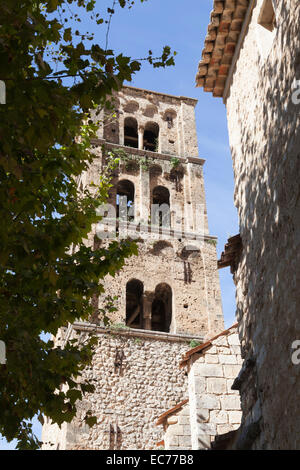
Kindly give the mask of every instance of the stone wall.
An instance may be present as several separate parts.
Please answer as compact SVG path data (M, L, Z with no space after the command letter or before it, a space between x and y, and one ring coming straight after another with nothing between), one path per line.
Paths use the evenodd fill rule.
M239 428L242 416L239 392L231 388L241 369L242 362L237 327L235 325L228 330L224 331L209 341L186 352L183 356L180 366L185 368L188 372L188 399L163 414L159 419L157 424L163 424L165 432L164 436L165 448L182 450L189 449L210 449L216 438L231 434Z
M185 251L186 241L171 240L165 241L156 240L152 238L138 242L139 257L133 256L127 259L124 268L114 276L107 275L103 282L105 290L105 295L117 296L115 304L117 311L110 314L111 323L126 323L126 284L132 279L137 279L143 283L144 309L144 318L149 320L148 326L144 325L146 329L151 329L151 302L157 286L164 283L171 287L172 295L172 319L169 332L175 333L196 334L205 338L223 329L224 324L220 291L216 268L216 259L215 246L207 242L199 244L193 242L194 251ZM103 307L105 303L105 298L99 298L99 307Z
M163 429L154 425L158 416L185 398L187 394L187 375L179 366L180 356L190 348L189 344L193 337L135 330L106 330L98 328L99 343L94 355L92 365L84 370L83 378L88 379L97 387L92 394L87 394L82 402L78 403L78 412L71 424L64 424L61 431L57 427L46 423L43 428L44 449L56 449L59 444L59 449L101 449L105 450L156 449L156 444L163 438ZM88 324L76 324L68 330L68 338L83 336L94 328ZM90 428L83 424L83 417L89 408L97 418L97 424ZM116 366L116 351L122 352L121 366Z
M114 109L105 113L102 111L96 111L100 114L93 113L95 120L99 120L99 129L97 134L100 139L104 139L108 142L124 145L124 124L126 118L136 118L139 137L139 148L143 151L142 137L147 126L153 123L157 124L159 128L158 144L157 149L159 153L171 155L179 155L182 157L192 157L198 155L198 150L194 110L197 100L191 98L174 96L128 86L124 86L120 92L114 96Z
M240 231L243 243L243 251L239 266L234 277L236 285L237 314L244 361L244 368L237 385L241 391L243 414L243 426L238 448L267 449L300 449L299 414L300 366L292 363L293 342L300 339L299 305L300 301L300 200L299 193L300 157L300 105L293 104L292 97L295 90L295 80L300 80L300 5L298 0L273 0L276 17L276 26L271 38L267 31L262 34L258 19L263 2L259 0L254 3L249 25L239 51L226 101L230 142L234 167L235 185L235 203L239 213Z
M239 428L241 421L241 412L240 397L238 391L232 390L231 387L241 368L241 360L239 339L236 326L226 334L220 336L211 342L210 346L201 353L195 353L192 355L188 365L189 369L189 398L191 422L191 435L192 449L210 449L211 443L217 435L222 435Z
M83 189L92 182L96 183L105 166L105 159L102 154L102 147L104 143L107 151L122 150L126 156L122 159L119 168L115 171L111 182L112 186L109 192L108 203L115 205L117 182L124 180L128 181L134 185L134 209L133 216L137 222L148 223L151 216L151 205L153 201L153 190L161 185L169 191L170 198L171 226L178 231L190 233L194 232L208 235L208 229L203 170L204 160L199 158L186 158L176 157L177 162L173 162L169 155L117 145L109 144L103 141L96 141L93 146L94 159L88 170L82 174L80 182Z
M123 145L124 139L120 137L118 143L111 143L112 138L99 127L99 139L94 141L93 150L95 157L87 171L82 174L79 184L83 189L93 183L97 182L105 166L105 156L107 151L117 149L126 153L115 172L112 181L108 202L112 207L116 207L118 184L124 182L129 183L134 188L133 219L128 230L127 224L124 230L119 228L119 236L138 238L139 255L128 259L125 266L115 277L107 276L103 284L107 295L119 297L116 303L117 311L111 315L112 323L126 323L126 284L134 278L143 283L145 329L151 329L151 304L156 287L163 283L168 285L172 292L172 319L170 331L174 333L198 334L206 338L224 329L220 287L217 267L216 238L209 234L206 207L203 172L204 160L194 157L197 153L197 138L195 128L194 107L197 100L181 97L176 97L125 86L115 97L117 110L113 127L118 120L119 130L124 128L124 118L129 117L136 119L140 126L146 126L150 118L159 125L159 152L154 152ZM162 188L169 192L170 226L163 229L154 224L151 218L151 210L155 188ZM178 132L174 137L179 146L175 165L168 151L169 132L173 133L175 128ZM99 237L99 225L93 228L86 243L92 246L101 246L102 241ZM169 128L166 118L172 114L172 124ZM100 299L99 307L104 306Z
M192 449L191 444L191 437L190 414L190 409L188 403L183 405L180 409L172 413L166 417L164 424L164 450L188 450Z
M115 97L116 117L100 114L98 137L93 143L94 161L77 182L81 190L98 181L104 167L107 151L117 149L123 152L119 168L115 171L108 202L116 209L121 192L119 184L129 187L133 210L131 221L116 220L117 210L106 225L107 233L136 239L140 253L126 260L124 268L113 277L109 275L102 281L106 296L118 297L115 303L116 311L110 314L111 330L104 329L101 317L96 310L105 306L105 298L94 299L95 313L90 324L76 323L65 332L61 331L62 338L56 341L65 341L77 332L83 336L85 331L96 329L99 336L99 345L95 352L92 366L84 370L83 376L95 383L96 390L79 403L76 419L61 429L46 423L43 430L44 448L50 448L49 441L63 449L153 449L162 438L162 430L155 426L155 421L160 414L184 399L187 394L187 377L185 371L179 369L180 356L190 347L192 338L200 342L224 328L216 251L216 238L209 235L205 202L203 171L204 160L197 158L197 143L194 114L196 100L126 87ZM156 187L168 192L171 218L169 225L156 224L149 220ZM143 150L143 134L149 124L159 126L159 139L157 151ZM138 149L125 144L124 131L126 118L136 120L138 125ZM98 234L106 227L102 219L102 227L94 227L85 243L96 249L110 242ZM89 408L97 417L97 424L90 429L83 424L83 417ZM127 130L128 143L136 141L136 137ZM162 325L156 317L167 317L169 324ZM134 283L135 291L127 293L128 284ZM181 435L180 446L187 442L187 436ZM114 219L115 227L109 225ZM171 155L176 155L175 163Z

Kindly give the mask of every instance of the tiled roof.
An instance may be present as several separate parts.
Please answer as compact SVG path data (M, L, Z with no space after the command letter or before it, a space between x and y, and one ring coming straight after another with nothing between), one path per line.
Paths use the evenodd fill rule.
M213 345L213 341L222 336L228 335L231 331L233 329L237 328L238 324L238 323L233 324L230 328L223 331L208 341L188 351L182 356L182 360L180 363L180 367L181 367L185 366L192 355L196 353L200 353L204 352Z
M185 399L172 408L168 410L161 415L159 417L156 423L156 425L158 425L163 424L167 417L184 406L189 400L187 399Z
M223 96L225 86L235 51L240 35L249 4L249 0L214 0L213 9L210 16L210 20L202 54L202 59L199 63L196 78L196 87L203 87L205 92L212 92L214 96L219 97Z

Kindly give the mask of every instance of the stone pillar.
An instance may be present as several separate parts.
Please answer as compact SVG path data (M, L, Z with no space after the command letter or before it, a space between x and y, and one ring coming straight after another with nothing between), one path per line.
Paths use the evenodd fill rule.
M138 148L141 150L143 150L143 141L144 131L144 127L140 126L138 129Z
M143 169L141 165L140 170L140 218L146 222L144 223L148 223L148 218L150 214L150 182L149 173L148 169Z
M98 126L97 133L96 131L97 138L102 139L104 138L104 120L105 118L103 109L102 108L98 116L96 116L96 111L93 112L92 115L95 121L97 122Z
M195 104L191 102L190 103L182 101L181 104L180 116L182 125L183 149L183 154L180 155L188 158L188 156L192 157L198 155L197 133L196 132L195 118L194 109Z
M152 304L154 297L154 293L147 291L145 291L143 297L143 325L144 329L149 330L151 330L151 326L152 308Z
M119 143L120 145L124 145L124 115L120 113L119 114Z
M184 230L187 232L191 232L195 230L195 205L196 201L195 194L196 188L193 184L192 179L192 164L187 162L187 175L185 175L183 179L184 191Z

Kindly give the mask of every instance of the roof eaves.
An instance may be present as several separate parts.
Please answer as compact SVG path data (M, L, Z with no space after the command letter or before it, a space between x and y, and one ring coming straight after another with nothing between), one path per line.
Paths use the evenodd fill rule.
M249 0L214 0L213 9L210 16L210 21L207 32L202 53L202 59L199 63L196 78L196 87L202 87L207 92L212 92L214 97L222 97L223 95L227 79L243 25L249 5Z
M185 405L189 400L187 399L185 399L172 408L168 410L158 417L156 424L157 425L163 424L166 419L172 414L177 411Z

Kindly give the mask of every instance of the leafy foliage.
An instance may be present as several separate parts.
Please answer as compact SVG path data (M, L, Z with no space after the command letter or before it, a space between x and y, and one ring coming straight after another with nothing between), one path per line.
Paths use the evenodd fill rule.
M36 448L40 445L29 422L35 414L45 415L58 424L71 421L76 411L75 402L94 389L92 385L75 381L85 366L91 361L94 338L79 346L70 342L63 348L53 342L42 339L41 332L56 335L58 329L79 318L87 320L92 313L91 299L104 293L101 281L107 274L114 275L123 265L126 257L137 253L135 244L125 240L94 251L82 243L97 220L95 209L106 200L109 187L109 171L97 184L97 189L79 194L77 187L79 175L88 167L93 157L89 150L97 127L90 119L89 110L98 107L111 107L111 96L141 68L141 60L132 60L107 48L109 28L115 6L132 7L134 2L126 0L115 1L106 19L96 12L96 0L2 0L0 6L0 78L6 85L6 105L0 106L0 196L1 200L0 251L0 337L7 345L7 365L0 365L0 431L9 441L17 437L19 449ZM93 34L76 30L81 21L81 9L97 24L107 28L105 49L93 43ZM174 61L169 47L165 47L161 56L154 59L151 50L145 59L155 67L172 65ZM86 420L89 425L95 424L95 418L87 412ZM113 165L114 155L110 156Z
M176 157L171 157L170 159L170 163L172 168L177 168L180 163L180 160Z
M201 343L201 342L198 341L194 339L193 339L189 342L189 346L192 348L194 348L202 344Z
M217 240L213 239L206 239L205 242L211 245L216 246L217 246Z
M146 157L142 157L138 155L134 155L129 153L123 149L114 149L114 151L115 155L120 162L121 163L125 166L125 169L129 169L131 164L134 163L138 164L144 170L148 170L149 168L149 161Z

